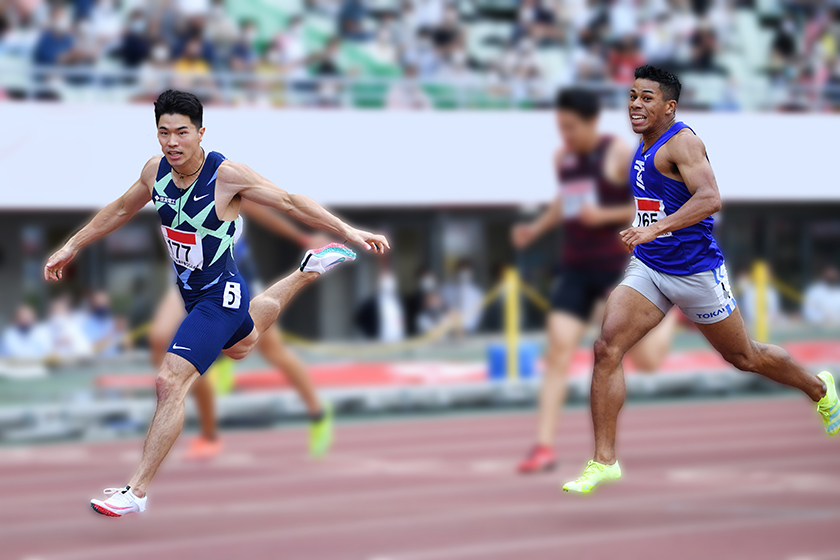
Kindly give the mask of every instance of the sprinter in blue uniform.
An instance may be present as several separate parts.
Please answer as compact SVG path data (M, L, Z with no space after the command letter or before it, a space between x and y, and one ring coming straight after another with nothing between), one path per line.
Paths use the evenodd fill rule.
M350 227L307 197L287 193L243 164L231 162L215 151L206 153L200 144L204 133L202 104L194 94L170 90L161 94L155 102L156 131L163 155L151 158L145 165L138 180L121 197L109 204L52 256L45 265L45 279L60 280L64 270L81 248L120 227L149 202L153 201L161 219L163 237L175 267L177 282L188 313L175 335L156 378L158 405L144 445L141 463L126 488L107 488L108 499L91 501L92 510L103 515L117 517L146 510L146 488L180 432L184 417L184 399L190 387L221 352L234 359L242 359L254 348L261 334L271 326L296 292L330 268L354 260L355 254L343 245L333 244L307 252L299 269L266 289L251 301L232 254L240 203L245 200L278 209L312 226L328 230L353 243L381 254L389 244L385 237Z
M564 485L563 491L587 494L599 484L619 479L622 474L615 453L617 417L624 402L625 391L621 360L628 350L663 319L669 309L675 304L688 316L721 356L740 370L758 373L778 382L800 389L816 403L827 433L834 436L840 429L840 407L832 375L828 371L813 375L794 362L782 348L756 342L750 339L731 291L723 256L712 235L713 216L721 207L718 187L703 143L688 126L675 120L681 85L676 76L656 67L644 66L637 69L629 98L629 115L634 132L641 134L641 141L635 154L630 174L636 206L633 226L620 232L621 241L633 256L622 281L608 299L601 334L594 346L595 360L591 391L591 403L595 440L594 460L589 462L581 477Z

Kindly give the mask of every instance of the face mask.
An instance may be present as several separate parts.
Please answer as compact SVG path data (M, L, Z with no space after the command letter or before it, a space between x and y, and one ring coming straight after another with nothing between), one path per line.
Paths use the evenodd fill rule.
M139 35L145 33L147 26L145 21L141 19L137 19L132 21L129 27L132 33Z
M458 280L463 284L471 283L473 279L473 274L471 270L467 269L461 270L458 274Z
M254 42L257 38L257 34L256 30L249 30L244 33L243 38L245 42L250 44Z
M27 335L32 330L33 326L34 325L28 324L24 324L26 325L16 325L16 330L23 335Z

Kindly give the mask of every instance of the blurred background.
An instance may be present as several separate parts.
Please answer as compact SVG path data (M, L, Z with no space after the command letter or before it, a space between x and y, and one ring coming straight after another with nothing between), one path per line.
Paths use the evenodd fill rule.
M367 255L319 281L296 299L280 319L287 341L309 366L315 382L342 419L507 412L522 415L521 447L530 442L530 415L543 367L544 321L563 228L521 252L510 245L511 227L534 217L557 194L551 156L559 143L551 107L558 87L589 86L603 101L601 131L637 142L626 120L626 97L635 67L649 62L675 71L684 83L679 114L706 142L725 203L715 226L740 308L756 338L782 343L811 368L840 365L840 195L835 135L840 105L840 2L800 0L324 0L0 0L0 356L0 451L128 438L137 447L154 410L154 370L149 359L148 323L172 279L155 212L147 207L124 227L84 250L57 284L43 282L44 260L100 208L127 189L149 157L158 153L151 102L168 87L195 91L205 103L205 147L247 164L288 191L307 194L356 226L387 234L394 250L382 259ZM716 361L699 333L685 320L677 332L671 357L655 377L627 370L630 401L785 396L787 391ZM238 362L232 387L219 388L218 415L222 428L250 430L303 425L304 406L261 356ZM301 246L249 220L245 231L263 284L291 270L301 259ZM571 366L569 401L583 404L588 395L593 327ZM194 429L195 410L188 402L188 429Z

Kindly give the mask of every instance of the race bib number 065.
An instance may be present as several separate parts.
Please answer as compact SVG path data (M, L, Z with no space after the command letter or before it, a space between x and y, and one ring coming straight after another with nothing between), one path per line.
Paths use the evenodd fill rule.
M635 198L636 206L636 212L633 227L647 227L665 218L666 214L664 208L664 202L658 199L642 198ZM658 236L659 237L667 237L672 235L671 231Z
M196 232L185 232L163 226L161 226L163 236L173 262L178 265L192 270L201 269L203 266L203 253L201 240Z

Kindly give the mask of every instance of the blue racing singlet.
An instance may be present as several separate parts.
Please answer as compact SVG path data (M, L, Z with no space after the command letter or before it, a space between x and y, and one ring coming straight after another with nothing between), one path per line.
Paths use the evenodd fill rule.
M171 166L165 157L160 161L153 193L153 201L161 220L163 237L174 264L178 284L184 294L207 290L221 281L239 273L232 252L237 221L223 221L218 218L215 209L215 185L218 169L225 157L217 152L210 152L198 177L189 188L182 190L173 183Z
M683 276L716 269L724 262L723 256L712 234L714 219L710 216L696 224L661 235L653 241L635 246L634 255L651 268L664 273ZM664 176L654 165L656 152L678 132L689 127L681 122L676 122L645 152L643 140L637 149L629 176L636 202L636 214L633 227L645 227L675 212L687 202L691 195L684 183Z

